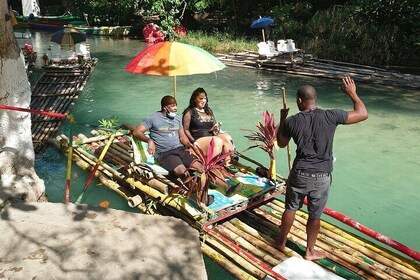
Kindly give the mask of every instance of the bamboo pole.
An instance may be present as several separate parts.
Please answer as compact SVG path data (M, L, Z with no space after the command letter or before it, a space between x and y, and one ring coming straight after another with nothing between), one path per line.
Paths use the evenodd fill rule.
M255 246L246 240L246 239L234 232L229 229L222 224L223 225L217 225L214 229L214 230L233 242L240 247L244 249L248 252L272 267L273 267L278 264L279 261L267 252L263 250L257 246Z
M359 275L368 279L376 279L377 276L381 279L386 279L387 275L372 270L368 264L353 260L352 258L346 255L341 251L338 251L324 243L318 242L317 247L322 249L328 253L328 258L338 264L345 268L350 270ZM291 241L294 243L300 244L301 246L306 247L306 230L298 228L295 224L290 231L291 235L297 238ZM265 212L260 209L254 209L255 212L274 223L275 224L280 225L280 219L276 218ZM322 263L319 264L336 273L339 271L334 271L330 266L326 266ZM367 273L371 274L373 276L369 276Z
M327 222L322 222L320 233L325 235L327 237L333 239L346 245L354 250L354 255L359 255L359 258L364 258L359 254L361 253L370 258L374 259L379 263L388 267L396 270L407 275L407 276L420 279L420 273L413 270L401 263L401 260L391 255L383 255L377 252L373 251L366 247L353 240L350 240L337 233L334 226L326 223ZM278 211L281 211L285 209L271 202L267 205ZM296 220L299 221L303 224L304 220L298 215ZM325 226L328 225L328 228Z
M321 231L325 231L327 233L332 232L344 238L362 246L366 248L371 251L383 256L384 257L389 259L396 263L398 263L416 272L420 269L417 263L414 263L410 260L406 259L403 261L398 257L397 257L388 251L378 247L374 244L366 241L356 237L346 232L341 229L330 224L324 221L321 221ZM302 211L297 211L296 213L297 219L300 216L307 219L308 215ZM284 208L284 203L276 199L271 202L277 205Z
M264 223L268 223L271 225L268 229L270 234L277 237L278 227L271 222L266 220L267 214L262 213L260 216L247 211L246 216L251 219L247 222L249 222L257 227L259 225ZM289 240L292 242L300 245L304 247L306 246L306 238L302 238L298 235L295 235L295 230L296 230L293 226L290 231ZM350 264L346 263L340 259L334 256L331 256L331 259L335 261L336 263L341 265L341 266L351 270L356 271L360 274L365 274L365 272L356 268ZM345 277L345 275L340 275L342 274L339 270L335 271L334 267L327 266L325 263L321 263L322 266L338 275ZM287 252L286 250L285 255L290 256L296 255L294 256L302 257L298 253L286 247ZM372 277L364 275L365 278L370 279L375 279ZM270 243L275 245L274 237ZM262 227L258 229L263 229Z
M115 137L115 134L112 134L109 138L107 144L103 150L89 177L86 181L81 194L79 196L76 202L77 203L81 203L81 202L86 191L92 180L95 175L95 173L106 154L107 151L109 147L112 143Z
M206 244L202 243L201 245L201 249L205 255L206 255L222 267L237 279L248 280L257 280L257 278L246 272L241 268L240 268L232 262L230 261L224 256Z
M261 279L265 278L266 274L261 270L255 266L250 262L246 259L230 249L230 248L225 246L227 245L223 242L218 240L212 235L213 236L206 236L206 243L210 245L215 248L243 268L254 277Z
M291 160L290 143L288 143L287 146L287 150L288 166L288 170L290 171L292 167ZM287 109L286 100L286 91L284 87L282 87L282 97L283 109L285 110Z
M273 271L271 267L277 265L277 260L271 256L255 247L251 244L243 239L239 237L234 233L228 230L221 225L219 225L213 229L207 228L203 229L210 234L214 238L215 238L227 246L232 250L244 258L250 261L256 267L265 273L276 279L286 279L281 275L274 271Z
M70 122L69 135L69 142L70 140L68 147L67 169L66 176L65 195L65 204L69 203L70 192L71 176L72 159L73 151L72 143L73 135L73 128L74 118L71 116L67 116Z
M105 174L103 169L98 169L98 170L95 174L103 185L119 194L119 195L128 200L130 197L134 196L133 194L129 192L126 188L124 188L117 183L113 181ZM93 168L94 162L88 161L90 160L82 157L77 153L75 153L73 159L73 160L78 166L84 170L89 171L93 170ZM141 212L146 213L147 209L144 204L140 204L135 207L141 211ZM59 146L59 142L53 142L53 144L60 148Z
M141 191L147 195L156 199L162 203L162 204L166 204L192 217L198 221L202 219L204 214L200 212L189 203L183 196L176 194L164 194L153 188L149 186L145 185L140 182L136 181L132 178L127 178L127 183L128 183Z
M276 241L275 243L275 238L273 238L266 234L258 230L262 230L259 226L257 231L256 226L255 228L249 225L240 219L238 218L234 218L228 222L232 224L232 226L244 232L246 237L247 236L251 236L249 237L255 240L251 242L259 243L262 248L266 246L260 244L268 244L270 248L274 248ZM286 252L283 252L277 251L281 254L283 254L287 257L292 256L295 252L291 250L288 248L286 248ZM267 251L269 251L274 254L276 254L276 258L277 257L281 259L281 255L277 255L276 251L267 248ZM296 252L295 256L301 257ZM276 250L278 249L273 249Z
M175 100L176 98L176 85L177 81L176 80L176 76L173 76L173 81L174 95Z
M204 218L205 214L200 212L191 205L190 204L187 199L180 195L174 194L165 194L159 191L148 185L142 183L131 178L127 178L124 180L134 188L138 189L147 195L156 199L162 203L162 204L166 204L190 216L199 221ZM102 163L100 161L100 166Z
M369 260L369 265L366 264L367 255L362 258L358 258L355 253L352 254L345 250L343 250L343 244L340 245L335 242L337 241L326 236L322 233L320 233L320 237L317 243L317 246L334 255L345 260L355 266L361 268L367 272L372 274L376 277L383 279L393 279L388 277L401 278L406 278L406 275L402 275L401 273L379 263L374 259ZM276 222L276 220L280 223L281 214L274 212L277 210L274 210L268 206L262 206L256 211L263 211L269 215L273 215L273 222ZM294 234L299 234L299 238L305 239L306 231L305 224L299 225L302 223L295 223L294 226L299 229L295 231L294 230ZM338 245L336 249L330 246L332 244ZM387 272L386 276L383 272ZM276 215L279 218L275 218Z
M222 225L254 246L259 248L267 252L277 260L277 262L281 262L287 259L289 257L269 244L257 238L256 238L247 232L242 230L231 223L230 222L226 222Z

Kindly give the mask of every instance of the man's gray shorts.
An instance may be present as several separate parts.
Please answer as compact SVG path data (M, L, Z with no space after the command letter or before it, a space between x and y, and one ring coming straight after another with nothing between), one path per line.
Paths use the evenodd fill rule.
M313 174L292 170L289 176L287 184L285 207L287 210L296 211L300 209L303 205L305 195L308 199L307 209L311 218L320 218L327 201L331 182L331 173L317 173Z

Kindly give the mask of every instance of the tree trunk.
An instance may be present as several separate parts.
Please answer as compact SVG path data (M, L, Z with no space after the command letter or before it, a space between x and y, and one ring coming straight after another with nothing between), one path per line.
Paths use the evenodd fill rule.
M31 116L29 113L0 109L0 202L14 198L23 199L27 201L36 201L44 197L45 189L44 182L36 174L34 168L34 162L35 156L32 142L31 127ZM31 92L29 81L25 70L24 59L13 33L11 21L6 0L0 0L0 105L6 105L18 107L29 108L30 104Z

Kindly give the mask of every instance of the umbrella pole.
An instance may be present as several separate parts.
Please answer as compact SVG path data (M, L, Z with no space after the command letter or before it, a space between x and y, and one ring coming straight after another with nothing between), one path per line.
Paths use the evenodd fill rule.
M174 93L174 97L176 100L176 76L173 76L173 81Z
M263 42L265 42L265 35L264 28L262 28L262 30Z
M288 163L288 167L289 171L290 171L292 167L291 160L290 143L288 143L287 146L287 153ZM281 88L282 92L282 97L283 109L287 109L286 100L286 91L284 87Z

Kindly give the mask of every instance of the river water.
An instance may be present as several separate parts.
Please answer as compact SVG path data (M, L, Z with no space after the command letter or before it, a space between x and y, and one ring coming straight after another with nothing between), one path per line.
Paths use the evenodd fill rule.
M350 126L338 126L334 144L334 167L332 188L327 206L355 219L362 224L382 233L416 250L420 251L420 208L418 203L420 196L420 91L357 83L358 94L365 103L369 112L369 119L362 123ZM180 112L186 107L192 91L198 87L205 88L209 96L209 104L215 112L218 121L222 122L222 128L233 136L237 149L242 151L251 145L245 137L244 129L256 130L255 124L262 121L262 114L264 110L274 113L278 122L281 105L281 88L285 87L291 115L298 112L294 96L298 87L303 84L312 84L318 90L318 105L322 108L338 108L352 110L351 100L339 91L340 80L302 77L256 70L228 67L214 74L183 76L177 77L177 99ZM124 66L146 46L143 42L127 38L115 39L104 37L92 37L88 39L92 56L99 59L97 66L72 112L76 120L75 131L87 135L94 125L99 125L98 120L116 116L120 122L136 124L149 114L160 109L161 96L173 94L172 77L163 77L135 75L124 71ZM49 200L53 202L63 202L66 168L66 159L52 147L36 158L36 172L45 181ZM87 192L87 203L96 205L105 200L109 201L111 208L130 210L122 198L94 182ZM86 173L73 165L71 201L75 201L86 180ZM40 57L47 50L50 33L34 33L34 48ZM206 264L210 279L233 279L230 275L206 258ZM276 152L277 172L287 176L287 154L283 149ZM269 158L262 150L249 150L245 154L268 166ZM68 124L64 123L60 131L68 135ZM293 158L295 146L291 146ZM41 58L37 63L41 66Z

